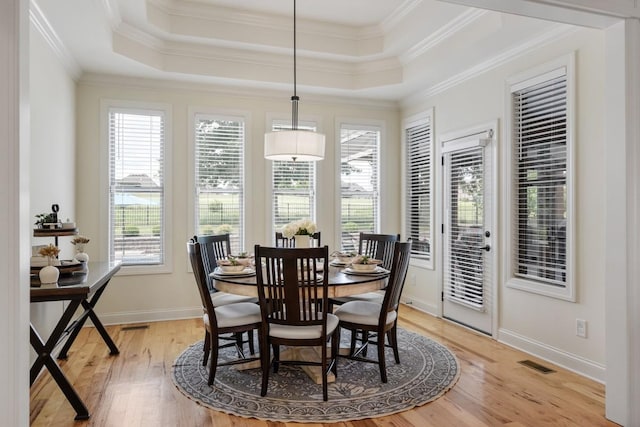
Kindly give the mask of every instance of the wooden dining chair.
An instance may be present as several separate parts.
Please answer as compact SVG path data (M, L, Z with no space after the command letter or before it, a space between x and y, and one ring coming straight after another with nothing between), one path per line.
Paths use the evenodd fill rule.
M377 234L360 232L358 254L367 256L374 259L382 260L381 267L390 270L393 262L394 247L394 243L400 240L400 234ZM333 311L333 306L356 300L364 300L377 302L381 303L384 296L384 290L376 291L348 296L329 298L329 312Z
M276 232L275 237L276 247L291 248L295 248L295 238L288 238L283 236L282 232ZM315 241L314 244L315 247L321 247L321 233L319 231L311 235L311 239Z
M248 333L260 328L262 320L260 308L257 304L249 302L242 302L226 304L218 307L214 307L209 291L206 271L201 251L202 245L192 239L187 244L187 251L203 307L203 322L209 339L205 344L211 354L208 382L209 386L213 384L218 366L232 365L257 360L263 361L260 356L246 357L243 348L245 342L250 341L250 355L255 355L252 343L253 334L249 334L249 340L245 341L241 339L239 343L236 338L246 332ZM239 358L224 362L218 362L218 349L235 345ZM232 334L231 342L220 345L220 341L225 338L224 334Z
M387 378L385 356L385 347L392 347L396 364L400 363L397 340L397 322L400 299L408 269L411 251L411 242L395 242L390 276L382 303L371 301L350 301L337 308L334 314L340 319L340 330L346 329L351 331L351 347L349 355L344 357L354 360L378 364L382 382L386 384ZM377 346L377 359L367 358L365 352L369 344L374 342ZM357 331L364 331L360 347L356 349L356 342L358 335ZM374 336L369 337L370 331Z
M257 286L262 315L261 346L263 348L261 396L265 396L267 391L270 366L276 374L280 365L311 365L320 367L322 379L323 399L328 400L328 382L327 377L329 370L337 376L336 358L338 351L338 317L327 312L328 274L323 273L329 271L328 260L328 247L299 249L263 247L255 245L256 264L265 266L257 271ZM306 346L317 347L321 354L319 361L303 360L280 360L280 345L301 347ZM330 357L327 361L327 341L331 341ZM270 363L270 346L273 351L273 359Z
M258 300L254 297L237 295L218 291L215 287L215 280L211 275L218 265L218 261L226 258L231 255L230 234L221 234L219 235L202 235L193 237L193 241L200 243L200 251L207 284L212 302L214 307L218 307L232 303L249 302L257 304ZM204 345L203 347L204 355L202 365L206 365L209 356L210 338L208 331L205 329ZM254 350L253 345L253 331L249 331L249 340L250 350L253 354ZM240 333L235 339L239 346L242 340Z

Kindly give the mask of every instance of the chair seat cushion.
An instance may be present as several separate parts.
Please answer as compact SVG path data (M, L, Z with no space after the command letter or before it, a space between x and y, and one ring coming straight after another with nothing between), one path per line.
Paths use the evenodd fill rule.
M317 325L311 326L299 326L275 324L271 324L269 330L269 335L273 337L288 339L311 339L320 338L322 331L321 326ZM338 317L332 314L327 314L327 335L329 335L337 328L339 321Z
M210 294L212 302L214 307L219 307L225 305L236 303L246 302L257 303L257 298L255 297L245 296L232 294L225 292L216 291Z
M374 302L382 304L385 294L384 289L379 291L369 292L360 294L356 294L348 296L330 298L331 301L343 304L348 302L355 301L361 301L361 300Z
M244 303L228 304L214 309L215 311L218 327L223 328L245 325L261 322L261 314L259 306L253 303L244 302ZM204 318L205 326L210 330L210 325L208 315L205 313Z
M351 301L340 306L334 313L343 322L353 323L374 326L378 324L382 304L376 302L366 301ZM386 323L387 325L393 323L397 317L397 311L393 311L387 314Z

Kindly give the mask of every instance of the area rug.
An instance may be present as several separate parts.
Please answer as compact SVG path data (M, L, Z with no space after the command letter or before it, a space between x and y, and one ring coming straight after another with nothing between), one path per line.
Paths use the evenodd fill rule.
M455 356L444 346L430 339L399 328L398 333L400 364L395 363L391 349L386 354L388 382L382 384L377 364L357 362L342 358L338 358L338 375L336 382L328 384L329 398L327 402L322 401L322 385L317 385L297 366L281 366L277 374L270 373L268 391L265 397L260 397L261 369L238 370L233 366L218 367L214 386L207 385L208 369L202 365L203 341L196 343L187 348L176 360L173 369L173 380L178 389L189 398L206 407L229 414L262 420L288 422L325 423L349 421L384 416L408 410L435 400L451 388L458 379L460 370ZM221 357L235 357L233 348L221 349ZM368 350L370 356L376 357L377 349L373 345ZM343 340L349 337L348 333L343 333Z

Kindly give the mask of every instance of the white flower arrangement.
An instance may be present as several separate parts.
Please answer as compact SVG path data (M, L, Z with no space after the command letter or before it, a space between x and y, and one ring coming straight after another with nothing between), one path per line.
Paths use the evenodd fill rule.
M307 218L303 219L289 223L282 228L282 232L283 236L290 239L295 235L308 235L310 236L317 232L317 227L314 222Z

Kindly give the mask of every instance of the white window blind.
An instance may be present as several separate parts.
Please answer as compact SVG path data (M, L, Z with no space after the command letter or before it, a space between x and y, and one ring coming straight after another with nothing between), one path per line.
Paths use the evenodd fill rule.
M161 111L154 111L110 108L108 128L109 154L109 174L110 196L109 204L110 218L109 233L110 261L121 261L123 266L130 265L156 265L164 263L165 251L165 231L164 227L165 205L165 114Z
M431 183L432 161L431 155L432 151L432 132L430 120L414 124L405 129L406 157L406 189L407 193L405 211L406 230L407 238L412 238L412 256L418 258L431 259L432 223L432 198Z
M245 124L243 118L215 116L198 114L195 117L195 190L195 220L197 233L204 235L229 233L232 251L237 252L243 250L244 234L244 162L245 140Z
M272 201L273 235L288 223L304 218L315 219L316 162L272 161ZM272 124L272 131L292 129L290 122L275 120ZM312 123L299 123L298 128L303 130L316 131L316 126Z
M379 233L379 167L380 131L378 127L341 124L340 129L340 162L341 196L340 200L341 208L341 244L342 250L353 251L358 249L359 232Z
M566 73L560 74L556 71L546 79L537 78L531 85L522 84L512 92L513 122L513 153L515 201L513 215L515 246L514 276L558 287L567 286L567 223L570 219L567 215L568 114L567 79Z

